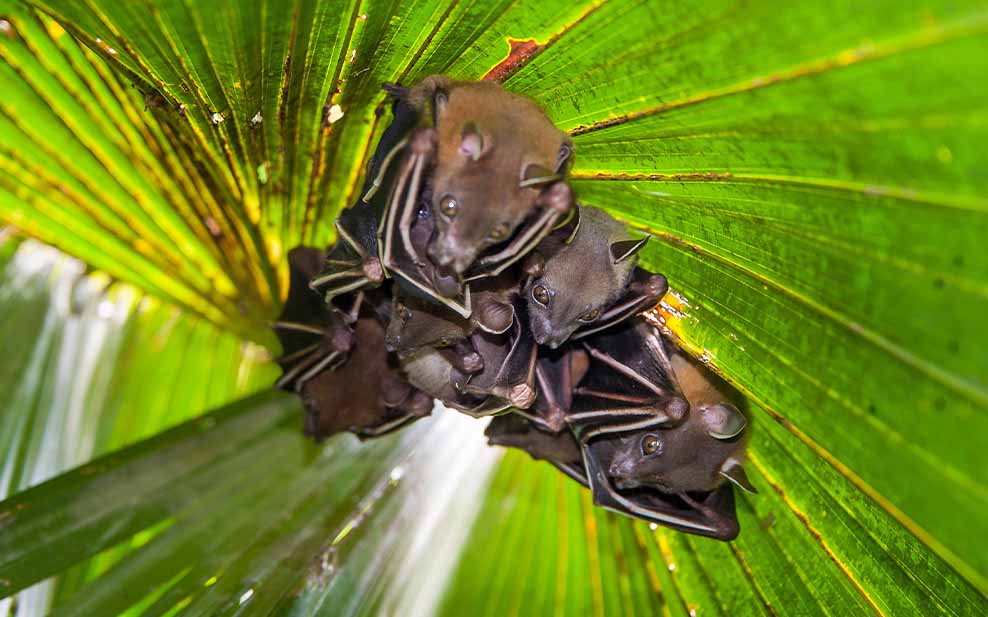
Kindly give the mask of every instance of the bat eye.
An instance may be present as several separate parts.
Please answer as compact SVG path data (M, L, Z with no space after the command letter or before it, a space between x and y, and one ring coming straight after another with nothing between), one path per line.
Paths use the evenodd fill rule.
M542 285L536 285L532 290L532 297L536 302L544 307L547 307L550 301L550 294L546 287Z
M505 222L500 224L492 230L489 237L493 240L498 241L502 240L508 236L510 229L508 223Z
M440 212L445 218L451 219L455 217L458 210L458 203L452 196L445 196L440 203Z
M652 455L660 451L662 444L660 440L656 435L648 434L641 439L641 450L644 456L648 456Z
M578 319L583 322L588 323L594 322L599 318L600 314L600 308L595 308L580 315Z

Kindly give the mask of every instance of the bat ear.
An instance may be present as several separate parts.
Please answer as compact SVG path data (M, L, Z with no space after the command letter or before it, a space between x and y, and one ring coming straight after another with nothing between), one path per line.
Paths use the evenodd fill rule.
M466 123L463 128L461 135L461 140L458 151L463 156L473 161L477 161L483 152L484 146L484 142L483 137L478 130L475 124L471 123Z
M747 476L741 463L732 457L727 460L720 469L720 475L747 492L753 494L757 494L757 490L750 481Z
M708 434L718 440L729 440L735 438L743 432L747 424L746 418L735 406L728 403L721 403L705 407L701 410Z
M438 126L438 120L445 110L448 102L448 94L452 81L444 75L432 75L425 78L414 87L408 90L407 99L416 109L422 110L431 103L434 126Z
M649 236L646 236L640 240L628 240L615 242L610 245L610 252L614 264L618 264L635 255L642 249L649 240Z
M555 168L556 173L559 174L564 175L564 170L566 170L572 158L573 152L573 147L572 140L567 134L564 141L560 147Z
M473 317L479 327L486 332L497 334L501 334L508 330L514 322L515 312L513 306L509 303L493 300L485 302L478 302L475 307Z

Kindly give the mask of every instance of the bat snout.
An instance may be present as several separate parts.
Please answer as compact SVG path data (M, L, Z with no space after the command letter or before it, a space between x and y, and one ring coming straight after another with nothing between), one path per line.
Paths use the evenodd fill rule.
M634 476L635 468L635 464L633 459L629 457L619 455L614 458L609 468L609 474L613 477L618 479L627 481Z

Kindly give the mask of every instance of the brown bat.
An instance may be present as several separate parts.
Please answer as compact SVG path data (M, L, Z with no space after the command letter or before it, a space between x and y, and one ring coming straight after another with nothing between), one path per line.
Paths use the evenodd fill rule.
M409 136L420 120L419 112L402 98L394 98L392 108L393 119L382 136L369 162L361 196L357 203L341 212L336 222L337 240L331 248L321 272L311 278L311 287L324 293L328 302L339 295L365 288L380 285L385 275L379 256L379 225L388 203L389 191L380 187L389 187L397 181L398 171L393 159L399 158L409 140Z
M374 317L360 316L355 323L355 344L348 361L333 370L324 370L306 381L300 390L306 411L304 429L306 434L319 439L344 431L350 431L362 438L379 436L402 427L431 413L433 402L431 398L407 383L384 349L384 328Z
M279 319L272 324L282 345L283 354L278 361L284 372L276 384L278 388L299 391L306 381L321 371L344 363L353 344L353 332L348 322L353 321L356 316L346 314L334 307L326 305L320 296L309 288L308 283L313 274L320 269L326 254L318 249L307 247L296 247L289 252L290 281L289 294Z
M569 237L552 234L541 242L536 252L526 258L525 269L530 275L524 289L531 328L538 343L555 349L578 333L577 338L597 332L655 304L668 288L662 275L652 275L636 269L637 255L648 239L629 239L626 226L598 208L579 206L579 225Z
M503 334L495 334L478 331L469 336L469 345L481 358L481 369L470 373L458 369L443 352L429 347L423 347L400 358L402 367L412 384L447 405L475 417L491 415L515 408L529 408L535 400L535 368L536 348L522 321L516 318L511 328Z
M567 186L562 182L572 151L572 142L569 136L555 127L536 104L527 98L508 92L494 82L456 82L439 74L425 79L407 94L411 104L421 110L431 106L436 134L436 149L431 203L438 231L428 247L428 255L437 266L446 283L441 292L455 291L455 284L473 268L473 277L495 274L527 253L570 208L572 200ZM512 238L519 226L527 219L530 223Z
M620 488L631 488L644 484L657 487L668 493L713 490L727 480L750 492L755 492L741 465L745 441L742 434L747 424L746 418L731 401L733 393L722 380L697 361L678 351L672 354L671 361L676 378L691 407L684 422L673 428L620 437L621 444L615 453L609 472Z
M670 352L654 328L637 319L609 331L586 339L583 344L591 358L591 368L574 391L573 409L566 419L583 446L585 473L598 505L688 532L723 539L732 539L738 532L731 486L725 479L751 490L740 463L744 445L745 418L729 400L729 388L703 367L679 352Z

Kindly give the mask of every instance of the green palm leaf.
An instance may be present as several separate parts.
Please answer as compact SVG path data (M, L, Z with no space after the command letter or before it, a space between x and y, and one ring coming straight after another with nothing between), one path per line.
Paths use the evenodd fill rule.
M0 389L7 403L0 425L0 596L0 612L96 615L228 614L985 614L988 469L988 323L988 181L983 173L988 122L988 8L977 2L799 4L703 2L331 2L327 0L105 3L0 0L0 195L1 339ZM380 82L412 83L436 71L469 80L490 76L539 102L577 144L573 186L582 202L599 206L655 236L643 255L647 267L668 275L673 291L651 317L748 395L753 426L750 472L760 494L739 500L742 535L730 545L652 528L593 508L589 494L544 465L484 447L479 424L444 413L399 435L363 444L344 436L319 447L303 440L295 399L269 393L276 345L267 328L285 289L284 253L298 243L329 243L335 214L353 199L371 146L387 119Z

